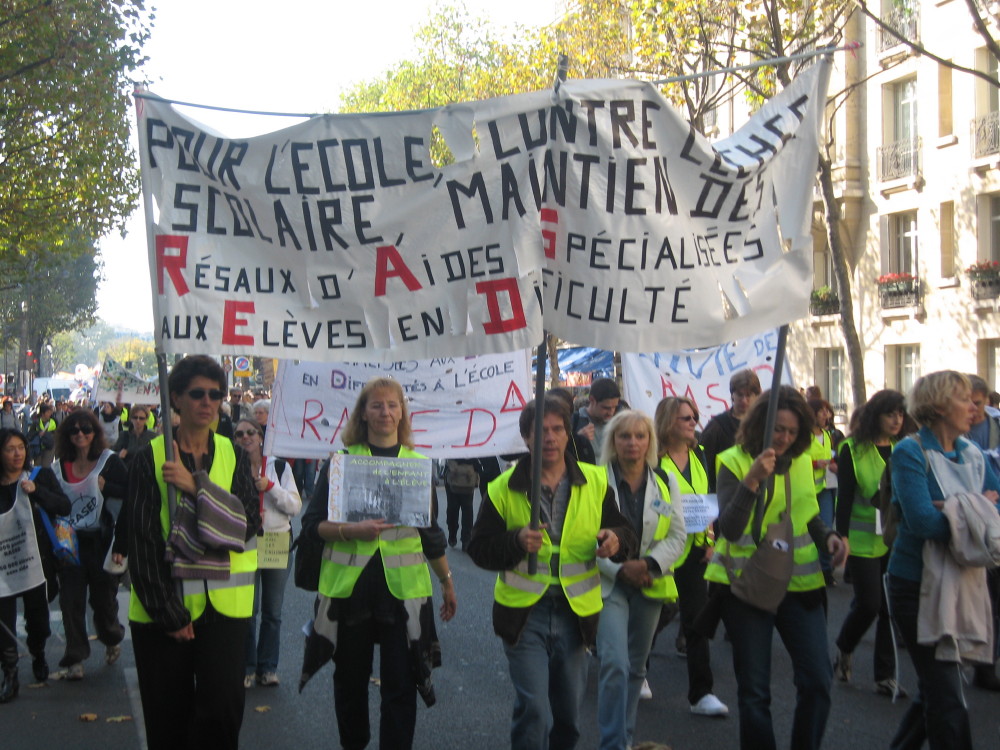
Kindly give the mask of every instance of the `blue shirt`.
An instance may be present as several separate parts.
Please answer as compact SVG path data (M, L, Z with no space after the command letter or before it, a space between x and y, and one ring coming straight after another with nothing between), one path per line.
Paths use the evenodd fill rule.
M922 548L925 540L947 541L950 537L950 528L944 515L932 503L945 498L937 480L929 469L921 447L947 455L934 435L926 426L919 430L920 445L912 436L897 443L891 457L891 473L893 493L893 503L901 513L887 571L896 577L919 582L922 577ZM970 488L970 491L1000 490L1000 479L986 460L983 488ZM972 442L956 442L956 450L951 459L965 464L963 452L980 449Z

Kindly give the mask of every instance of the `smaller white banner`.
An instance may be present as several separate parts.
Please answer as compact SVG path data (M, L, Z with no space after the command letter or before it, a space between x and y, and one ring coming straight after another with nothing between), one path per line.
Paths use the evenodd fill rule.
M323 363L280 361L272 392L272 401L264 448L267 455L300 458L324 458L343 447L341 436L362 387L374 377L390 377L399 382L406 395L416 451L433 458L476 457L520 452L524 450L517 423L524 404L533 397L528 352L520 350L503 354L379 363Z
M717 494L686 494L681 497L686 533L691 534L703 532L718 516L718 503Z
M714 347L673 352L645 353L622 353L623 395L632 407L653 416L657 405L663 398L681 396L689 398L696 404L700 415L699 429L703 429L712 417L731 408L729 381L732 375L740 370L751 369L757 373L763 390L771 388L778 337L777 329ZM782 378L782 384L794 385L787 359Z
M330 459L328 520L336 522L357 522L374 519L380 519L395 525L425 527L430 525L432 467L430 459L380 457L334 453Z
M120 364L110 358L105 361L100 377L96 386L95 400L99 402L104 401L127 404L160 405L160 392L159 385L139 378L132 374Z

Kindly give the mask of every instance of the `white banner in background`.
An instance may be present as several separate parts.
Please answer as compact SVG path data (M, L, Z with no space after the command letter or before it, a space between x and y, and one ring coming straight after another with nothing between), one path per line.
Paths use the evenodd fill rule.
M159 385L141 379L132 374L120 364L111 359L106 359L95 389L94 401L109 401L113 403L153 405L160 405L160 392Z
M621 351L659 351L716 344L797 319L807 313L812 261L811 213L821 117L825 107L828 63L812 66L758 111L735 135L713 144L697 133L651 84L637 81L571 80L550 91L458 104L437 110L361 115L325 115L257 138L233 139L206 129L164 101L142 98L137 103L143 185L150 222L149 262L158 340L168 353L243 354L315 361L378 361L495 353L529 348L542 339L543 328L567 341ZM430 135L435 127L444 135L455 161L438 169L430 159Z
M769 389L773 376L773 365L777 347L778 331L772 330L748 338L704 349L646 354L622 354L623 396L632 407L653 416L657 405L663 398L670 396L686 396L696 403L701 417L699 429L703 429L711 417L730 409L729 379L738 370L752 369L758 374L763 390ZM787 358L781 382L794 386Z
M272 402L266 435L265 454L286 457L323 458L343 447L340 437L362 387L373 377L388 376L398 381L406 392L416 450L429 457L474 457L522 452L525 448L517 423L524 404L533 398L529 352L523 351L464 358L444 358L383 363L325 363L280 361L272 393Z

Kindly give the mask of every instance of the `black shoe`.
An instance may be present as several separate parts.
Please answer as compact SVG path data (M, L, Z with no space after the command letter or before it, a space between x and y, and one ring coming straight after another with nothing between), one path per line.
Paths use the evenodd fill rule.
M37 682L42 682L46 681L49 675L49 668L46 661L44 653L35 655L32 660L32 666L33 674Z
M983 665L975 667L975 673L973 683L976 687L989 691L1000 692L1000 680L997 676L993 665Z
M15 656L14 664L9 664L5 658L2 670L2 683L0 683L0 704L8 703L17 697L19 690L18 668Z
M456 534L453 532L449 534L448 543L450 547L455 547L457 543L457 539Z

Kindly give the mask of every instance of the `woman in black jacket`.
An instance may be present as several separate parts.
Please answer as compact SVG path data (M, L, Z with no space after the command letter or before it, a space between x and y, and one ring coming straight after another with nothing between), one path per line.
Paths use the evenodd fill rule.
M69 514L71 505L50 469L41 468L33 477L26 438L18 430L0 429L0 529L7 522L15 526L21 517L29 519L35 533L24 537L25 556L32 561L28 574L15 581L12 575L0 574L0 660L4 679L0 687L0 703L9 702L17 696L19 687L17 643L13 635L16 623L16 599L23 598L27 644L31 654L34 677L40 682L48 678L48 667L45 657L45 644L50 633L48 604L56 590L56 573L51 543L42 523L41 512L52 516Z

